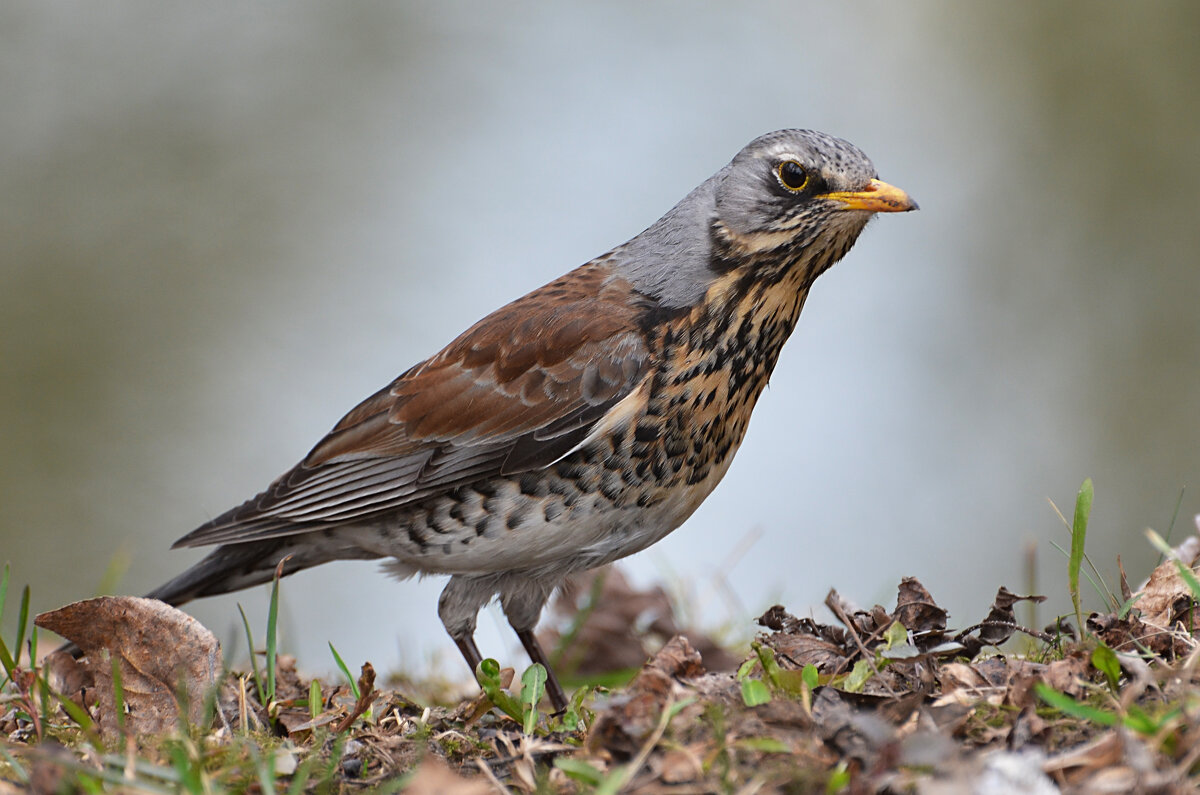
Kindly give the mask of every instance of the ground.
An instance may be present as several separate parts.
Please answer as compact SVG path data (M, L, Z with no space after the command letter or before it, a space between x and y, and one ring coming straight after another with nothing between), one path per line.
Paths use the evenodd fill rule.
M337 683L303 679L293 659L275 656L272 626L250 670L226 671L212 634L186 615L155 601L114 596L80 602L37 617L36 624L77 642L85 655L52 654L29 667L25 595L17 641L0 644L5 677L0 705L0 791L202 793L227 791L473 793L505 792L650 793L858 792L1194 792L1200 783L1200 681L1194 610L1200 594L1194 571L1200 540L1193 537L1169 553L1141 586L1101 595L1105 606L1087 615L1081 610L1043 630L1019 626L1015 611L1034 596L1016 595L1001 585L980 623L951 632L944 612L916 578L900 582L895 606L857 609L834 590L825 601L835 621L826 625L775 606L757 619L758 634L744 654L732 654L704 634L680 626L664 591L633 589L617 570L604 570L572 585L556 606L563 630L543 637L573 698L564 714L549 714L540 665L517 674L488 659L480 666L478 696L460 701L443 681L394 679L380 686L369 663ZM1071 559L1071 596L1078 606L1086 521L1077 510Z

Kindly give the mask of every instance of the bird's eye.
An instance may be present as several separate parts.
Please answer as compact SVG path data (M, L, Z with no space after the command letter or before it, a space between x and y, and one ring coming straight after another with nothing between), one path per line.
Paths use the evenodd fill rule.
M781 163L777 169L777 173L780 183L788 190L794 192L801 192L809 183L810 177L805 168L795 161L789 160Z

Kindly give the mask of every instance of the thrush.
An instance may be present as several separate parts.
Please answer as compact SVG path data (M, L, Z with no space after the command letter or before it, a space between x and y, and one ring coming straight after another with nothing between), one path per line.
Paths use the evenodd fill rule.
M492 313L350 411L301 461L255 497L193 530L174 546L219 545L196 565L148 595L173 605L270 581L281 559L284 575L338 559L385 559L392 575L450 575L439 601L439 617L474 673L482 658L473 638L479 609L496 598L531 659L548 668L547 694L558 711L567 700L533 631L548 597L567 576L640 552L682 524L720 482L743 439L750 416L816 278L847 253L874 213L915 210L918 206L902 190L880 181L867 155L846 141L808 130L782 130L757 138L640 235Z

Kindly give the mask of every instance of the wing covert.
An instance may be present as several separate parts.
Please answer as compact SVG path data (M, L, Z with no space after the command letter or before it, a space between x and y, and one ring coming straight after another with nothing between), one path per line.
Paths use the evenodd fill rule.
M582 441L595 423L636 388L649 371L650 353L636 316L628 283L612 277L601 261L588 264L490 314L433 357L412 368L348 413L303 461L254 498L183 537L175 546L233 543L294 534L369 517L485 477L527 471L549 465Z

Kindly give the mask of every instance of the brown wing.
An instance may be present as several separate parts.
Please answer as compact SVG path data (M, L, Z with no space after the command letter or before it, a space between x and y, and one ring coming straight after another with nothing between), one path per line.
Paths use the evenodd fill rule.
M602 261L579 268L484 318L438 354L411 369L346 415L303 461L258 496L197 529L176 543L176 547L247 541L294 534L354 521L490 476L515 473L545 467L571 450L616 403L633 391L648 371L648 349L637 321L628 283L612 277Z

